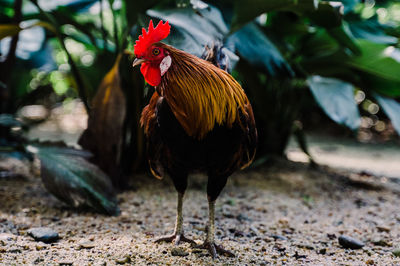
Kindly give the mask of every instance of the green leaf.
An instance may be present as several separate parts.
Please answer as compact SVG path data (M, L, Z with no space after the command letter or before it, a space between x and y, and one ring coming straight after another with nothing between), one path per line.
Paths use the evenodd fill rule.
M338 0L340 3L341 1L344 6L344 14L348 13L353 11L355 6L359 3L360 3L360 0Z
M82 12L86 11L97 2L99 1L97 0L74 0L72 1L67 1L69 2L68 4L64 4L64 6L69 8L75 12Z
M393 99L389 98L376 94L374 94L374 97L382 108L383 110L390 119L394 127L398 134L399 136L400 134L400 103Z
M293 75L293 72L289 65L283 57L280 52L255 23L251 22L229 37L227 41L227 47L232 46L236 49L243 59L248 61L253 65L264 68L272 76L284 73L286 75Z
M0 126L7 127L7 128L14 127L23 127L24 125L22 122L16 119L15 118L13 115L9 114L0 114Z
M381 25L375 16L367 20L359 17L359 15L353 15L346 17L346 21L348 22L349 28L353 34L357 38L366 39L373 42L377 43L386 44L394 44L398 42L398 38L389 35L384 31L387 26Z
M395 59L393 54L397 50L393 47L389 47L385 45L375 43L365 40L359 39L358 44L361 50L361 55L356 57L352 57L345 61L344 64L356 70L360 73L364 86L390 97L395 97L400 96L400 63Z
M323 27L327 28L331 28L340 27L342 22L343 10L343 6L340 2L326 1L320 1L316 10L307 11L305 12L312 21L316 24Z
M36 7L39 11L41 16L43 16L46 20L42 26L47 27L53 31L53 30L62 48L67 56L68 62L71 68L71 72L74 77L79 94L80 97L87 111L90 111L90 108L88 99L88 95L91 90L91 84L87 82L85 78L80 71L71 55L65 45L64 40L65 36L61 33L61 28L56 17L52 13L44 11L41 7L36 0L30 0Z
M137 23L138 17L140 14L144 14L148 9L153 7L158 4L165 2L169 2L169 0L152 0L140 1L124 0L123 3L128 29L129 29L135 24Z
M269 1L261 0L252 0L244 2L240 0L235 0L234 5L234 16L232 20L231 32L236 31L244 25L251 21L258 16L264 13L277 10L291 11L296 12L310 11L315 10L318 6L318 0L267 0Z
M88 207L99 212L117 216L120 212L112 185L108 177L96 166L86 160L87 152L64 147L53 147L38 145L33 146L28 146L28 150L37 154L41 162L41 177L46 189L59 199L71 206L77 208Z
M346 25L340 25L342 26L327 29L327 32L341 45L351 50L354 54L358 55L362 52L358 46L356 41L349 30L348 29Z
M151 17L169 21L172 26L172 31L170 36L166 40L166 42L178 48L201 57L205 45L210 44L218 40L222 40L228 32L228 29L223 19L220 11L216 8L209 6L207 9L195 10L191 7L174 9L160 10L148 10L146 13Z
M64 6L60 6L62 7L59 7L55 10L50 13L52 13L54 17L56 17L60 27L64 25L70 25L74 26L77 31L81 34L85 35L90 41L93 46L96 46L96 40L95 35L100 36L100 31L93 21L78 21L76 16L74 16L74 13L68 8Z
M311 39L307 44L308 50L312 53L311 46L318 47L315 51L319 53L312 54L308 57L303 57L301 61L301 66L309 73L338 78L354 84L361 88L371 91L375 91L381 94L391 97L396 97L400 96L400 53L398 49L392 46L388 46L371 42L370 41L361 39L356 42L361 51L359 55L355 56L345 51L337 49L335 53L335 46L327 47L325 55L323 50L319 49L322 45L315 45L318 44L330 44L324 39L318 38L317 41Z
M334 78L327 78L319 76L310 76L307 80L313 95L317 102L327 115L333 120L338 123L346 126L353 130L357 129L360 124L360 115L354 97L354 89L353 85Z

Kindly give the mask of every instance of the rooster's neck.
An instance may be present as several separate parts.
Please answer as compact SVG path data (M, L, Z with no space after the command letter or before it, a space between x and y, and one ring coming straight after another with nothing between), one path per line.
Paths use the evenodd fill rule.
M235 121L239 119L239 110L243 111L244 107L248 102L247 98L241 86L231 75L208 62L192 55L169 46L166 46L169 50L172 60L171 68L164 75L158 88L159 94L163 96L167 101L172 111L188 135L196 138L201 139L217 125L215 124L231 126Z

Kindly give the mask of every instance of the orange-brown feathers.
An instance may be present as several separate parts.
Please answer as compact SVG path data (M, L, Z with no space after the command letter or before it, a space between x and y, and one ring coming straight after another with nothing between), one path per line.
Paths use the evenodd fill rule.
M157 45L167 50L172 59L172 64L168 71L165 73L157 90L167 101L173 113L188 135L201 140L205 135L213 129L216 124L223 125L231 127L234 122L239 120L239 109L243 113L247 115L247 111L245 107L250 104L241 86L231 75L208 62L192 55L159 42ZM143 112L141 124L147 125L146 121L152 116L149 112L153 108L149 106ZM151 100L149 105L155 105L160 95L156 92Z

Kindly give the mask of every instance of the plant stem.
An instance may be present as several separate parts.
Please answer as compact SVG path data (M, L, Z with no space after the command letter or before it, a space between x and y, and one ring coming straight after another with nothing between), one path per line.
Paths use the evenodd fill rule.
M85 85L87 86L84 81L75 62L70 54L67 49L64 42L64 37L60 31L60 26L56 19L55 19L53 15L52 15L47 12L43 11L37 2L37 0L30 0L38 9L41 14L54 26L55 30L55 34L63 50L66 52L69 65L70 65L72 74L73 75L76 82L79 95L81 99L84 104L85 108L88 113L90 112L90 106L89 106L87 94L85 89Z
M6 112L10 112L14 107L10 102L10 96L12 93L9 82L11 77L12 70L16 60L16 52L17 44L19 39L19 35L18 33L12 37L9 50L5 61L1 63L0 68L0 113ZM21 22L22 14L22 0L14 0L14 16L12 20L13 24L17 25Z
M100 14L99 12L101 25L101 30L103 41L103 48L105 52L107 49L107 33L105 29L104 24L103 7L103 0L99 0L100 8Z
M117 20L117 16L112 6L113 6L114 0L108 0L113 17L113 27L114 35L115 49L115 53L118 57L118 55L120 51L120 44L118 31Z

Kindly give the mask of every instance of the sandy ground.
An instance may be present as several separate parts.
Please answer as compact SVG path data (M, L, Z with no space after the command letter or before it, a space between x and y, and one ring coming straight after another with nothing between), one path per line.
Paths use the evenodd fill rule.
M236 254L235 259L221 256L215 261L205 252L184 244L178 246L187 256L171 256L171 250L175 248L172 244L156 244L152 242L157 236L172 233L175 217L176 194L169 179L159 181L147 176L137 176L132 183L132 189L118 195L122 214L118 217L109 217L82 211L78 212L65 206L46 192L38 178L0 180L0 265L36 264L41 265L113 265L125 263L139 265L347 265L400 265L400 258L391 254L400 244L400 214L398 206L400 199L400 184L394 179L376 177L360 173L342 173L325 168L314 170L301 163L280 162L270 169L257 169L232 176L218 201L216 209L217 241ZM206 180L204 176L193 176L184 203L184 225L186 234L200 244L205 236L205 224L207 220L207 204L205 192ZM60 234L61 239L51 245L34 241L26 232L30 227L48 226ZM360 250L343 249L338 243L337 236L345 234L364 241L366 245Z
M324 135L308 134L307 137L309 151L317 163L330 166L336 168L360 171L367 171L377 175L400 178L400 140L381 143L361 143L349 138L340 138ZM297 144L292 138L286 151L287 156L294 161L307 162L308 158L299 148Z
M400 265L400 257L395 257L392 252L400 247L400 214L398 206L400 199L400 149L398 145L361 145L352 141L322 138L311 135L308 139L311 153L318 163L332 166L335 170L324 167L312 170L305 163L281 162L271 168L255 169L232 176L217 203L216 210L217 241L236 254L235 258L220 257L215 261L205 252L184 243L175 248L172 244L156 244L152 241L159 236L172 233L175 218L176 193L169 179L160 181L145 175L134 177L132 188L118 195L122 214L118 217L109 217L93 213L70 209L57 200L45 190L37 173L19 162L0 162L0 168L12 166L28 178L0 178L0 265L114 265L118 264L151 265L356 265ZM31 131L28 137L52 140L64 140L71 145L75 144L86 124L86 116L77 102L66 111L58 107L50 119ZM202 176L193 176L184 201L184 224L186 235L200 244L205 237L205 225L207 220L206 179ZM27 235L27 229L40 226L46 226L58 232L61 238L53 244L37 242ZM365 246L358 250L343 249L338 243L338 237L342 234L348 235L365 242ZM286 151L291 160L303 162L308 160L293 141ZM177 248L187 256L172 256L171 251Z

